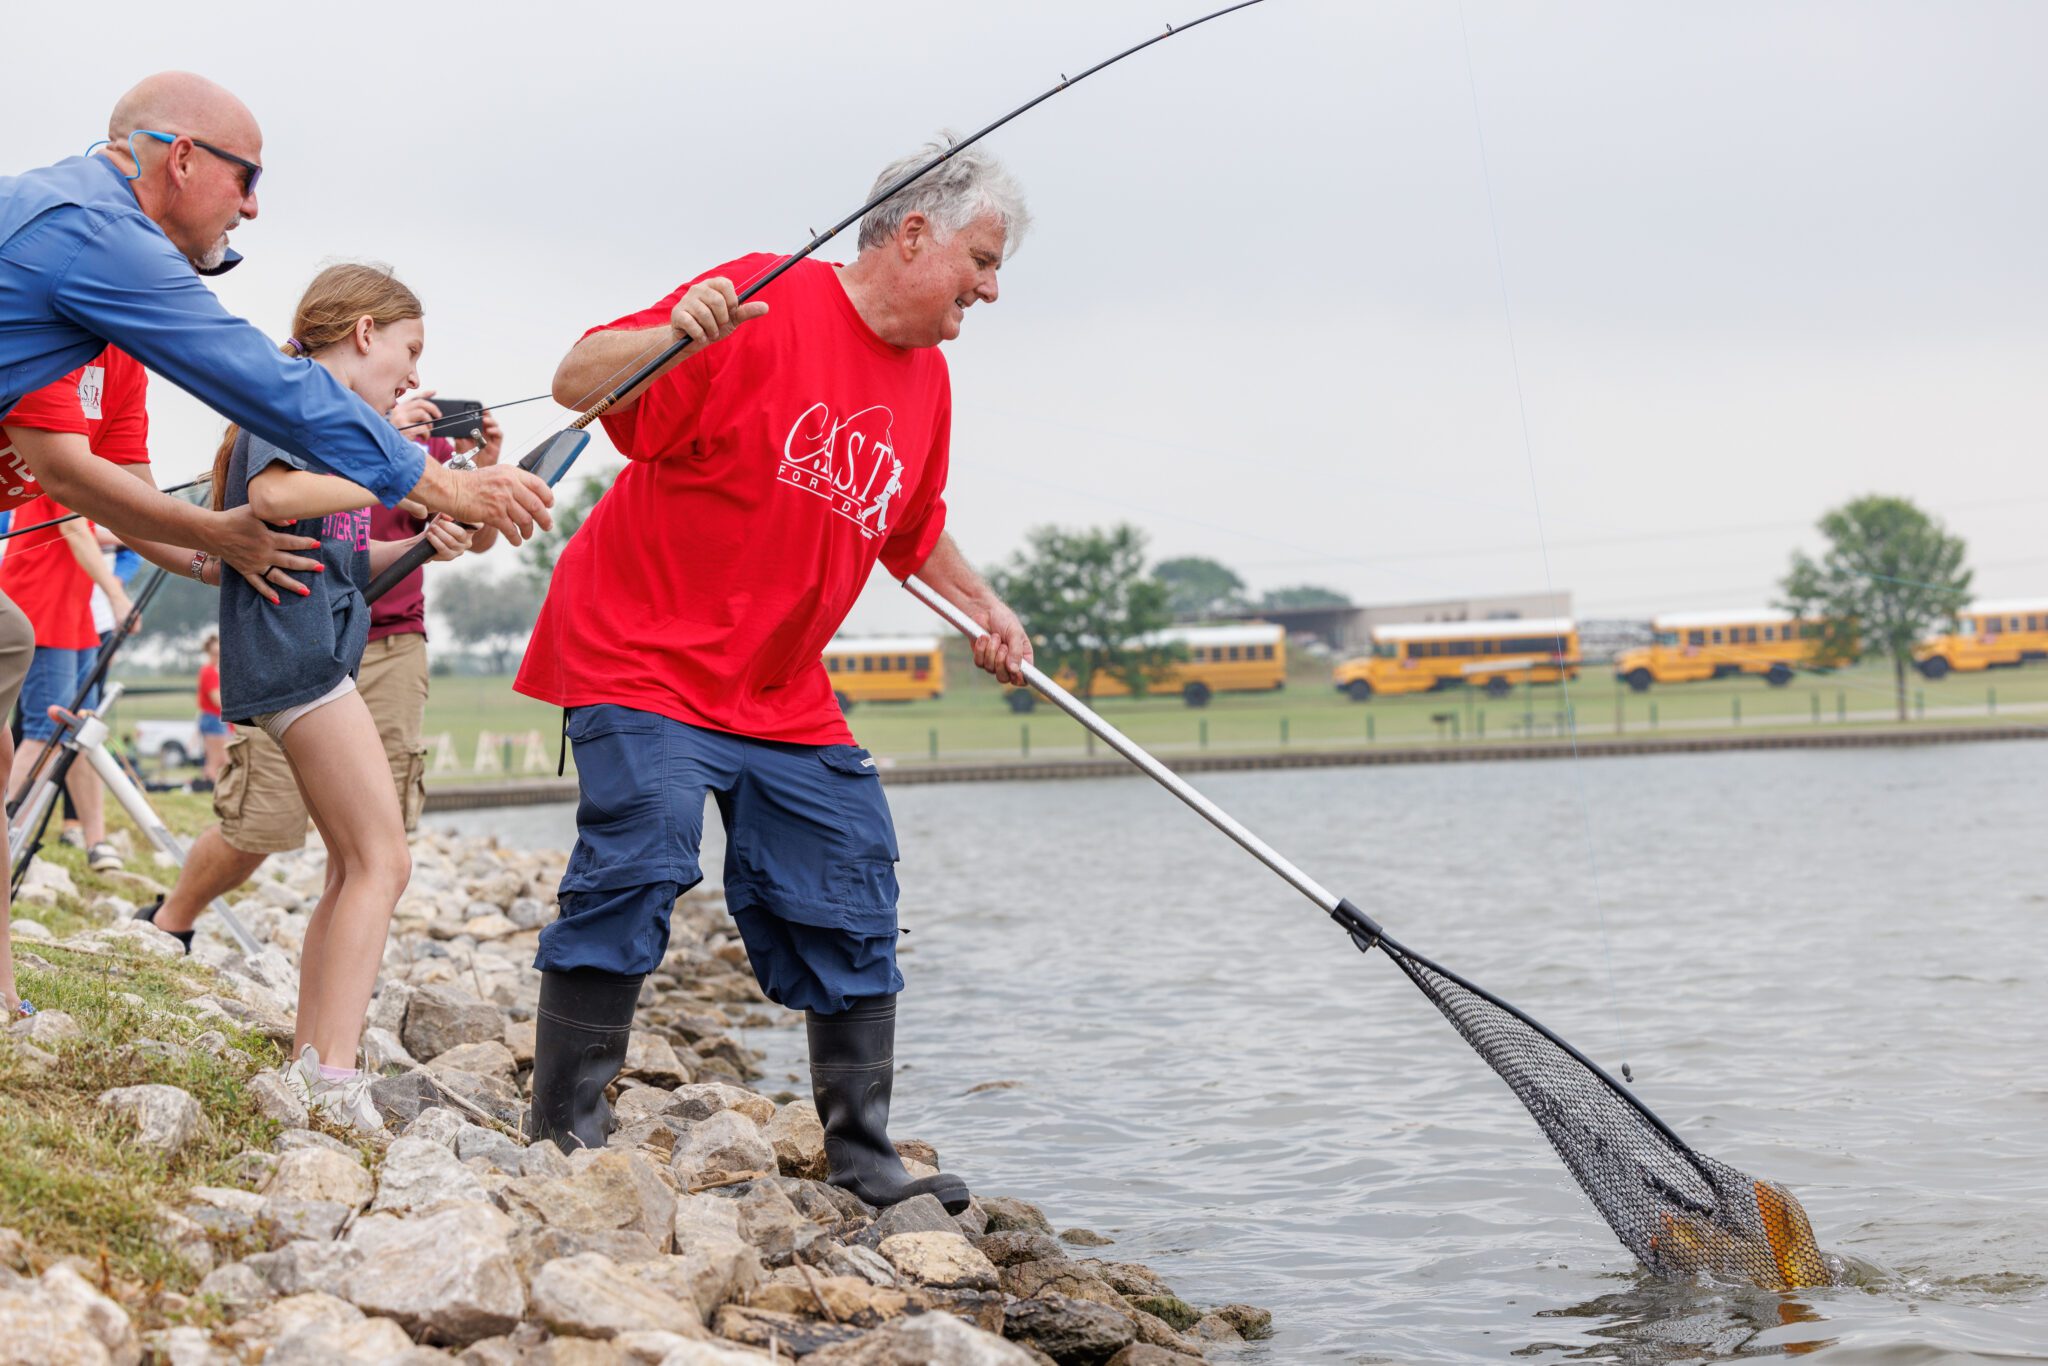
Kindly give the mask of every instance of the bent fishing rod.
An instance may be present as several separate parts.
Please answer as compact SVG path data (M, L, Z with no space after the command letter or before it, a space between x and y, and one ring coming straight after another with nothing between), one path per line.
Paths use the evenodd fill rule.
M979 141L1039 105L1093 75L1149 47L1228 14L1259 4L1262 0L1241 0L1180 25L1167 24L1166 29L1071 76L1062 73L1059 83L1037 95L888 184L867 201L738 291L736 303L744 304L860 219ZM695 343L686 335L667 345L557 433L545 439L517 463L552 486L558 483L590 440L586 429L645 383L656 377ZM425 563L436 552L423 540L377 575L364 594L372 602Z

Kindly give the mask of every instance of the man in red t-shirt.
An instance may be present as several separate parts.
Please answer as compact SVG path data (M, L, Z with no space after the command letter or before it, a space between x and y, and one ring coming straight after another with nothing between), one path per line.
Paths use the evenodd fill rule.
M886 1138L897 992L895 835L872 757L854 745L819 657L879 561L897 578L918 574L988 628L975 662L1013 683L1031 652L1025 632L945 534L951 391L939 344L958 336L966 308L998 298L997 271L1029 222L1016 183L986 154L972 148L867 215L854 263L800 262L742 308L736 290L774 266L774 256L747 256L707 272L652 306L589 332L557 369L555 397L575 408L678 334L701 343L605 415L606 431L629 462L562 552L515 687L564 708L581 784L578 841L560 890L561 917L543 931L532 1133L595 1147L607 1139L603 1088L620 1069L641 978L662 961L675 897L701 879L698 852L706 794L718 801L728 834L725 895L762 988L773 1001L807 1011L813 1084L834 1182L877 1206L932 1192L957 1213L969 1193L951 1174L913 1180ZM878 188L930 157L934 145L884 170Z
M38 684L23 717L26 755L30 758L53 734L46 707L52 700L70 705L99 645L90 614L91 563L105 564L87 523L82 520L13 537L0 561L0 717L13 707L32 667ZM48 435L53 453L99 458L123 467L150 483L146 400L148 376L138 362L117 348L109 347L87 365L22 398L6 416L6 426ZM13 510L15 527L27 527L65 515L68 511L49 497L7 433L0 431L0 511ZM97 779L85 765L74 765L69 786L82 817L99 810ZM193 551L136 539L133 547L155 562L192 575ZM17 773L12 737L0 729L0 772ZM11 1007L15 996L11 966L0 964L0 993ZM95 866L120 865L111 847L94 850ZM109 574L111 603L125 612L125 597ZM4 931L8 890L0 885L0 931ZM217 583L218 562L207 566L208 581Z

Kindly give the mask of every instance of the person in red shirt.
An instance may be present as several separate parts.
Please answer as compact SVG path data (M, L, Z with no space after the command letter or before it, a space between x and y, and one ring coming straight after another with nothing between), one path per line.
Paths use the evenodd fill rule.
M226 763L229 728L222 718L219 668L220 652L218 633L208 634L204 643L204 660L197 678L198 726L205 749L203 772L208 784L216 784Z
M977 664L1014 683L1032 651L1023 629L945 534L951 391L939 344L959 336L967 308L998 298L997 271L1029 223L1018 186L985 152L972 148L868 214L853 263L801 262L743 307L736 290L774 265L774 256L746 256L703 274L652 306L586 333L557 370L555 398L575 408L678 334L700 343L605 415L606 431L629 462L561 553L515 688L563 708L581 784L578 840L560 890L561 917L543 931L536 963L543 972L529 1133L593 1147L607 1141L604 1088L620 1069L642 977L662 961L674 899L701 879L698 852L706 794L718 801L728 834L725 894L764 992L807 1016L813 1086L834 1182L877 1206L932 1192L952 1211L966 1208L968 1188L952 1174L913 1180L887 1140L897 992L896 839L873 758L853 744L819 657L879 561L897 578L917 574L991 630L975 649ZM879 188L933 154L935 144L883 170Z
M106 566L89 524L82 519L14 536L0 562L0 716L12 708L33 671L36 687L24 702L24 755L30 760L53 735L47 704L70 705L94 658L98 640L91 618L92 565ZM108 347L87 365L22 398L6 416L6 431L0 433L0 511L12 511L15 527L25 528L66 515L68 511L48 495L10 433L34 433L49 453L68 459L96 457L125 468L149 484L147 375L138 362L117 348ZM135 539L133 546L153 562L189 576L202 564L207 582L218 583L219 564L186 548ZM99 782L88 767L75 764L68 786L83 818L97 828ZM9 890L0 885L0 992L11 1012L17 1003L4 932ZM11 737L0 729L0 771L10 772L9 796L27 765L18 763ZM126 597L109 572L109 598L119 614L126 614ZM100 864L120 862L109 848L94 851Z

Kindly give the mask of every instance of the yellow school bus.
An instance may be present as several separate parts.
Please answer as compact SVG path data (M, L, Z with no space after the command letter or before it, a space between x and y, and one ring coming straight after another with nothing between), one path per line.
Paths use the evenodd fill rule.
M1822 623L1798 620L1788 613L1772 609L1759 609L1665 614L1652 618L1653 644L1622 652L1615 661L1616 677L1638 692L1646 691L1654 684L1694 682L1745 674L1759 676L1773 688L1790 684L1797 670L1814 668L1823 628Z
M1372 628L1370 654L1341 662L1334 671L1335 688L1360 702L1377 695L1402 695L1462 686L1483 687L1491 697L1505 696L1516 684L1551 683L1578 678L1580 665L1577 626L1571 619L1510 619L1479 621L1397 624Z
M903 702L936 699L944 693L944 670L939 638L932 636L908 636L904 637L834 638L821 655L842 712L859 702Z
M1979 671L1990 668L2014 667L2048 657L2048 599L2037 598L1978 602L1958 614L1957 631L1925 641L1915 651L1915 664L1929 680L1939 680L1952 671Z
M1266 623L1245 623L1228 625L1175 627L1145 636L1147 645L1179 645L1185 647L1185 657L1170 664L1149 683L1149 694L1179 693L1187 707L1204 707L1216 693L1274 691L1284 688L1286 675L1286 640L1283 626ZM1092 686L1093 698L1126 696L1130 692L1121 679L1097 673ZM1019 714L1031 712L1039 698L1029 689L1016 689L1007 696L1010 708ZM1062 671L1055 680L1070 690L1076 685L1071 671Z

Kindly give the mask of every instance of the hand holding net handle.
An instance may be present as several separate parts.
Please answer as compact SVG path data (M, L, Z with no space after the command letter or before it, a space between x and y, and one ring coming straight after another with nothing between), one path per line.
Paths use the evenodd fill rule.
M1380 938L1379 927L1355 907L1332 893L1203 795L1180 776L1029 662L1018 665L1029 683L1057 707L1111 747L1342 924L1365 949ZM988 634L987 629L914 575L902 581L905 588L972 641Z

